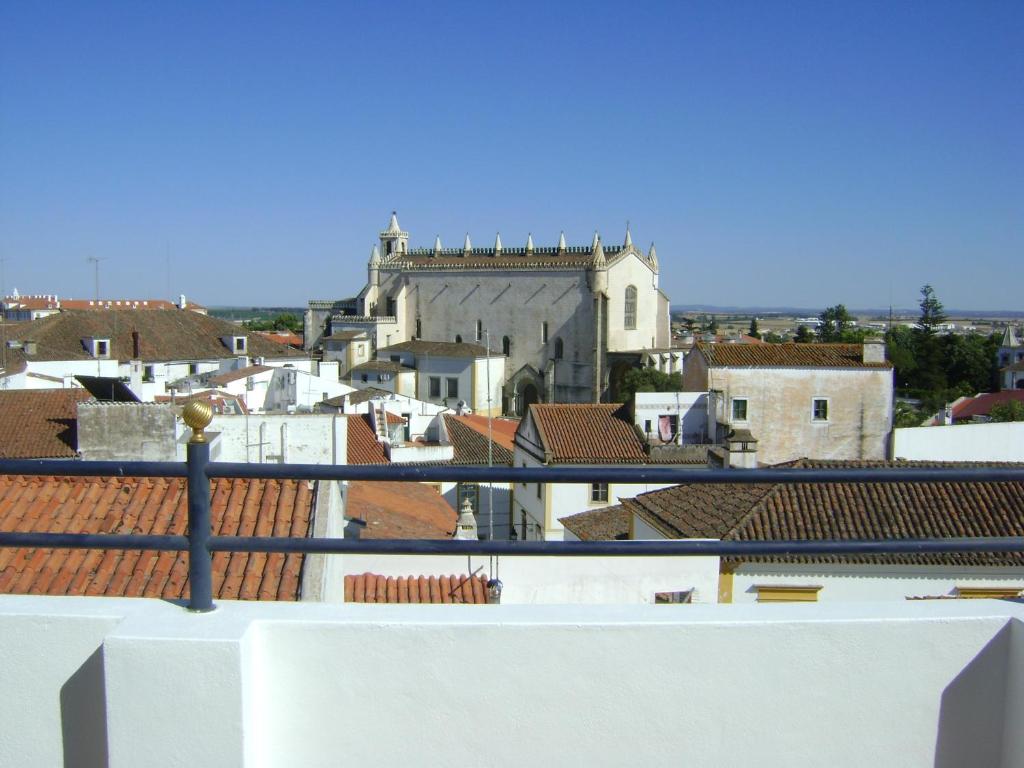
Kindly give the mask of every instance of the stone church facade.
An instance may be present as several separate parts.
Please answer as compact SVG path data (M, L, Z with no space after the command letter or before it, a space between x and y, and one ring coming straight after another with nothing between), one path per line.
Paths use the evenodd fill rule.
M589 246L567 246L563 234L555 247L535 247L531 235L524 247L504 248L499 234L492 247L473 248L468 234L462 248L443 248L438 237L432 248L409 248L409 233L402 231L394 213L369 258L367 284L355 298L333 301L311 300L306 315L306 348L315 349L333 334L356 330L366 331L375 350L413 339L481 344L506 357L502 411L521 415L531 402L599 402L608 398L609 354L669 346L669 299L658 287L659 268L654 244L646 254L634 245L628 230L622 246L604 246L597 233Z

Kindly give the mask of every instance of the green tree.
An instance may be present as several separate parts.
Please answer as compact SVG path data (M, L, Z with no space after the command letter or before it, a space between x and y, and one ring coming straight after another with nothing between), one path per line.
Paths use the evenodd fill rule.
M1019 400L1013 400L996 404L990 410L989 415L989 419L994 422L1015 422L1024 421L1024 403Z
M619 400L624 402L632 400L636 392L655 392L680 391L682 387L682 378L680 373L665 373L653 368L633 368L626 372L618 391Z
M775 344L783 343L786 341L784 337L777 333L770 331L766 331L761 337L762 341Z
M844 341L845 332L852 326L853 318L842 303L826 309L818 316L821 322L817 330L818 341L831 343Z
M717 318L712 315L709 321L706 325L705 328L708 333L717 334L719 328Z
M914 427L921 426L924 421L928 418L926 413L903 401L899 401L895 404L894 411L894 426L899 428Z
M897 326L888 330L885 337L887 348L887 358L893 364L895 372L895 382L897 389L904 390L915 389L917 364L914 349L914 340L912 330L904 326Z
M809 343L814 340L814 336L810 331L806 325L800 325L798 328L793 340L797 343Z
M754 338L760 339L761 335L759 331L758 322L756 317L752 317L750 323L748 331L748 335Z
M938 335L938 325L946 320L942 305L937 298L932 287L926 284L921 288L921 299L919 303L921 313L918 321L913 330L914 350L917 367L916 382L920 389L934 391L946 389L948 385L943 354L945 349Z

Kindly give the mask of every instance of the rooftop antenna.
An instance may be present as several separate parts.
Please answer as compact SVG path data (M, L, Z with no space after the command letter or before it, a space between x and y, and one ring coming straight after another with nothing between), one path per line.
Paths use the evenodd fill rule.
M99 301L99 263L108 257L99 257L89 256L86 261L94 265L94 285L95 299L98 306Z

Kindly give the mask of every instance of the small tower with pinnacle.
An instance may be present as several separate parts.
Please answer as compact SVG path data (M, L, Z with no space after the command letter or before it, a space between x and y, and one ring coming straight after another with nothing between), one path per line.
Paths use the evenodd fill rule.
M409 233L401 230L397 218L397 212L393 211L387 228L380 233L380 252L383 260L385 261L405 255L408 251L408 245Z

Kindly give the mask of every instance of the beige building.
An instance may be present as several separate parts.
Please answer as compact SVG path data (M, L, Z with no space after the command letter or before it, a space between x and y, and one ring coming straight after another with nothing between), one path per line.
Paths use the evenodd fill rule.
M892 422L893 372L881 342L859 344L708 344L698 342L685 359L683 390L709 392L708 419L709 436L713 443L726 444L730 433L749 434L757 443L757 461L761 464L774 464L799 458L885 460Z
M653 243L647 254L635 246L628 230L622 246L605 246L597 234L589 246L567 246L563 233L556 246L536 247L529 235L524 247L504 247L499 234L491 247L473 247L468 234L461 248L443 248L438 237L431 248L412 248L394 213L368 260L368 283L355 298L332 301L310 300L305 329L306 347L314 350L342 331L365 331L374 351L412 340L484 344L505 357L505 383L501 396L502 412L522 414L532 402L598 402L608 397L609 353L669 347L669 298L658 288L659 266Z

